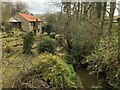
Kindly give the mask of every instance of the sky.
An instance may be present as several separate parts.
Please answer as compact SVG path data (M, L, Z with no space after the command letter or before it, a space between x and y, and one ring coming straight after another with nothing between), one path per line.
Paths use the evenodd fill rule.
M60 0L20 0L27 3L29 7L28 8L29 11L34 14L43 14L49 12L53 12L60 11L60 8L50 3L53 2L60 2ZM118 12L116 8L115 13L115 15L118 15ZM120 0L116 0L117 4Z
M55 12L55 11L60 11L60 8L56 6L52 3L53 1L50 0L20 0L27 3L29 7L28 7L28 9L31 13L33 13L33 14L43 14L48 12ZM55 1L55 0L54 1Z

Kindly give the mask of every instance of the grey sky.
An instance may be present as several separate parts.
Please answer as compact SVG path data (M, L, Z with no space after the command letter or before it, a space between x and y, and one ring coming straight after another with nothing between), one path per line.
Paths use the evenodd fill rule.
M30 8L28 8L31 13L36 14L41 14L45 13L50 12L60 11L60 8L56 7L56 6L51 4L51 3L56 2L60 2L60 0L20 0L27 3L29 7ZM118 15L118 12L116 8L115 13L115 15ZM116 0L117 2L120 1L120 0Z
M29 7L28 8L31 13L36 14L42 14L47 12L51 12L60 11L60 8L54 5L52 5L53 1L49 0L48 1L46 0L20 0L23 1L27 3ZM55 1L56 0L54 0L54 1ZM50 1L51 1L51 2L50 3Z

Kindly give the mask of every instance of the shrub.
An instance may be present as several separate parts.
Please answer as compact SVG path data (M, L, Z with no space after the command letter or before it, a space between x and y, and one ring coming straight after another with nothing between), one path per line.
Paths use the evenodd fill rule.
M42 53L47 52L54 53L55 49L55 44L54 46L55 41L49 37L48 36L44 36L46 37L43 37L43 39L38 46L38 53Z
M34 36L33 32L30 32L24 37L23 42L23 53L30 54L33 52L31 50L32 46L32 45L34 41Z
M89 67L88 68L93 71L90 72L95 73L99 75L99 73L104 73L107 81L110 85L116 88L116 87L120 88L120 66L118 56L118 32L114 30L112 31L112 35L110 36L108 35L108 31L107 29L104 33L103 37L100 40L99 44L96 46L95 50L92 51L91 55L88 55L86 58L85 62L89 64Z
M49 35L49 37L55 39L55 34L56 36L55 32L51 32Z
M51 33L52 29L52 27L49 23L48 25L44 25L42 29L43 32L47 32L48 34Z
M98 40L99 36L98 35L98 31L96 30L92 30L93 28L88 23L84 22L82 23L80 24L82 25L79 25L75 28L74 29L72 32L73 32L73 35L70 36L70 38L68 38L68 42L69 50L70 58L69 56L70 60L69 58L71 64L73 64L75 66L79 65L82 61L86 55L90 54L91 50L93 49L95 45Z
M53 55L49 53L45 53L41 54L38 56L34 57L30 55L27 55L27 57L23 54L16 53L9 58L5 58L5 60L8 60L13 63L8 66L11 66L12 64L12 67L6 68L4 66L3 85L4 87L8 88L12 87L15 88L19 88L23 90L24 90L25 87L28 90L29 90L30 87L30 90L34 88L38 89L43 88L45 89L49 87L49 88L57 88L54 90L58 90L60 87L61 89L68 88L79 88L81 85L80 79L76 74L72 66L65 63L64 60L59 57L55 55ZM17 65L12 62L21 62L17 64ZM12 71L10 72L6 71L8 70ZM24 66L22 66L23 64L24 62ZM50 89L52 90L54 89Z
M4 25L3 23L3 27L6 28L4 30L7 34L11 32L12 28L13 29L11 25L7 23L5 23Z
M29 75L33 75L36 76L47 83L50 87L51 88L58 89L56 88L60 89L59 88L65 89L63 88L79 88L81 85L79 77L77 76L72 66L67 64L57 56L47 53L43 53L45 54L42 54L36 58L38 60L39 58L39 62L35 62L36 64L36 65L34 64L35 67L32 68L30 73L29 74Z

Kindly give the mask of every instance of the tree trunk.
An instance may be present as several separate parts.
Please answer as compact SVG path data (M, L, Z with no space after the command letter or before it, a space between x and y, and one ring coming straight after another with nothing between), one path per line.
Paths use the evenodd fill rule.
M82 21L83 15L83 3L81 3L80 6L80 18Z
M120 16L118 19L118 30L120 30Z
M101 21L101 28L103 31L103 28L105 17L106 10L107 2L104 2L103 5L103 11Z
M111 39L112 35L112 31L113 21L114 14L116 6L116 2L110 2L110 7L109 18L109 22L108 26L109 24L108 29L108 36L107 34L108 38L108 49L109 51L112 47L113 43Z
M80 9L80 2L78 2L78 7L77 14L77 18L79 21L79 17Z
M116 2L110 2L110 7L109 20L109 24L108 29L110 35L111 33L111 31L113 23L113 19L116 6Z
M119 34L120 35L120 17L118 19L118 36ZM118 40L119 41L118 44L118 54L120 53L120 36L119 37ZM120 55L118 55L118 58L119 59L118 64L120 64Z

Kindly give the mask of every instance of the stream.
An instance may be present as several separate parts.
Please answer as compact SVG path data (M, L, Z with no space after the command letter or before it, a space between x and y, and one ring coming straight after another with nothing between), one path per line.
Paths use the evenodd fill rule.
M103 87L106 88L111 88L109 84L107 83L103 77L99 77L99 78L95 75L89 74L89 71L85 68L87 67L78 67L80 68L76 68L75 70L79 77L80 77L82 84L84 88L92 88L94 86L98 86L98 85Z

